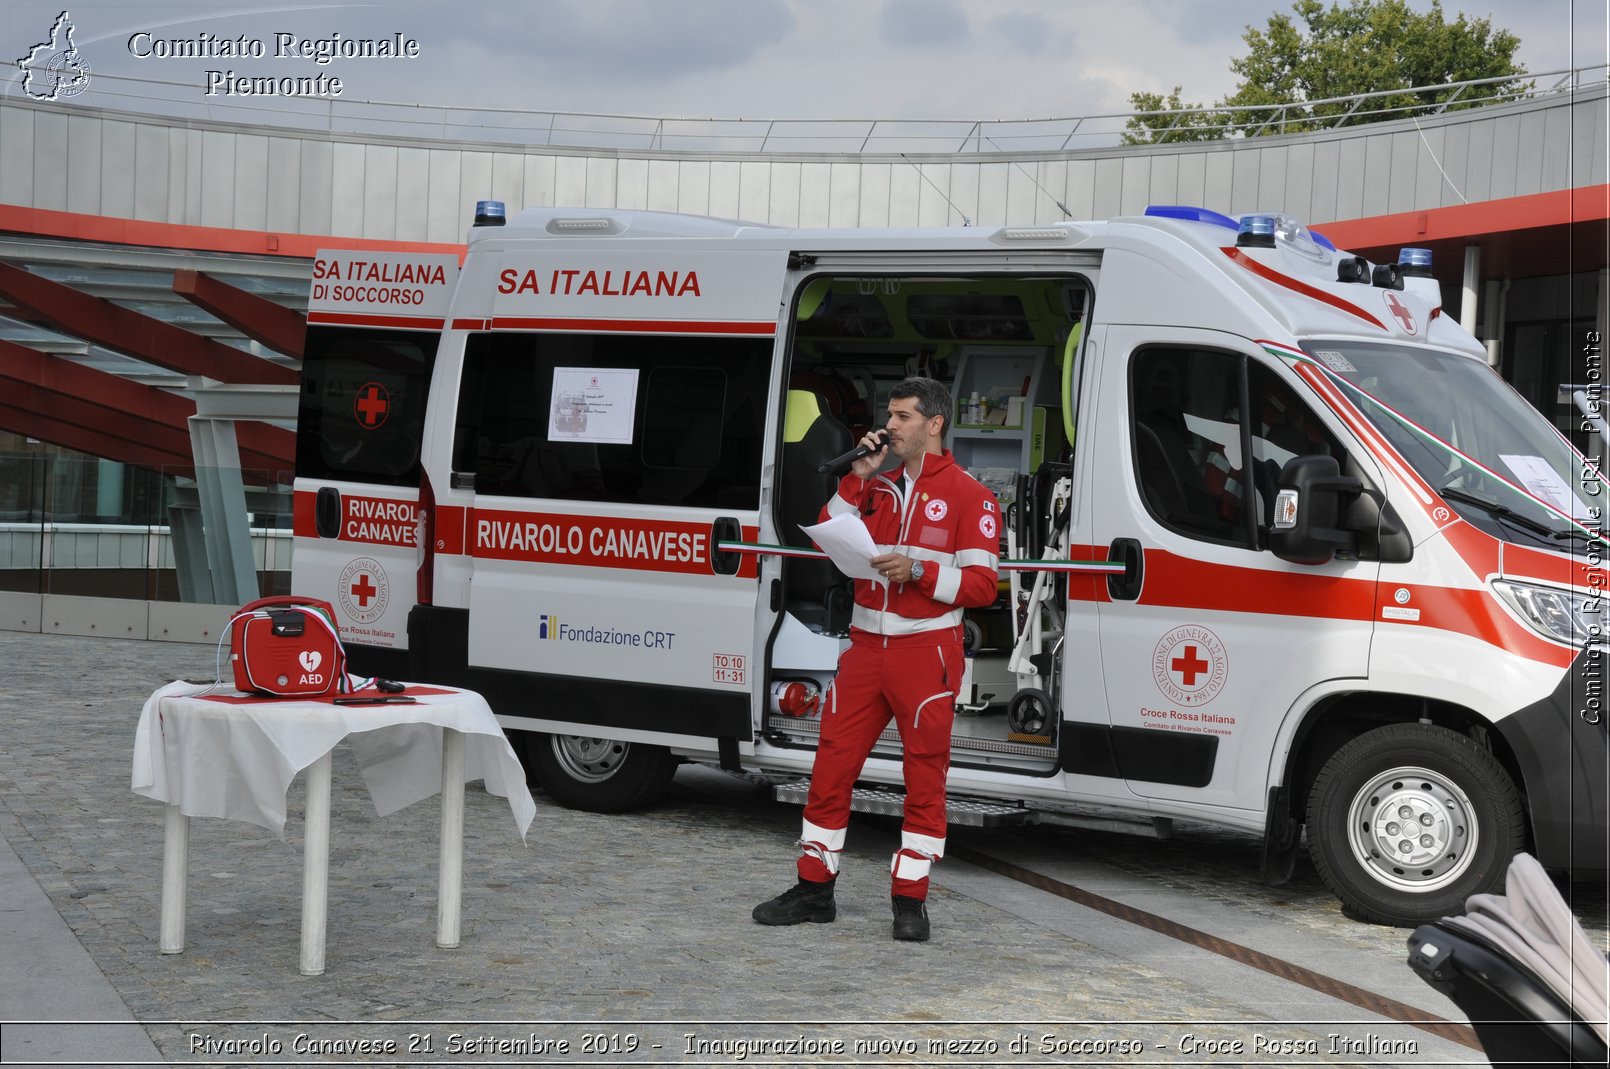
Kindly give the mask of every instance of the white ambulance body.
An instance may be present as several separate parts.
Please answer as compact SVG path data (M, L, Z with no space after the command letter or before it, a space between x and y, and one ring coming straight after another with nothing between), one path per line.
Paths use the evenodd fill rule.
M478 216L461 272L432 258L327 253L315 278L299 442L294 590L334 602L357 670L469 685L486 694L552 795L568 804L610 811L647 802L683 758L776 776L780 796L801 800L821 723L818 704L848 634L849 586L801 534L835 486L817 467L883 421L889 387L912 372L946 380L958 400L947 447L1003 501L1002 595L993 608L968 612L969 674L956 720L949 785L955 822L1080 822L1098 813L1161 829L1180 817L1264 834L1267 878L1284 879L1304 828L1318 869L1355 916L1403 925L1458 910L1469 893L1496 887L1516 849L1573 872L1604 873L1606 798L1600 617L1603 485L1567 440L1488 368L1480 345L1441 311L1438 287L1414 250L1403 265L1367 265L1282 218L1165 207L1138 217L1031 228L799 231L653 213L533 208L502 227ZM891 728L866 766L856 807L898 812L899 741Z

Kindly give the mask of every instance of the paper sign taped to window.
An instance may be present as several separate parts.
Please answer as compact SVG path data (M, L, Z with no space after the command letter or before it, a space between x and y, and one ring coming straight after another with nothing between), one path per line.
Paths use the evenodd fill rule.
M1538 456L1501 454L1500 459L1509 467L1525 490L1565 515L1581 520L1589 516L1588 506L1572 491L1565 478L1552 468L1544 458Z
M549 441L560 441L626 445L632 444L639 371L635 368L579 368L555 367L553 375L552 402L548 432Z

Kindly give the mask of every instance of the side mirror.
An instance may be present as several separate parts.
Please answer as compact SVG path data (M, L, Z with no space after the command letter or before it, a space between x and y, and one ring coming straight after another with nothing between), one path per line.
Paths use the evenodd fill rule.
M1342 494L1360 494L1364 488L1359 478L1341 475L1337 458L1321 455L1298 456L1286 463L1279 476L1273 527L1270 532L1270 549L1279 558L1298 564L1319 565L1328 563L1337 551L1356 551L1357 535L1338 526L1342 511Z

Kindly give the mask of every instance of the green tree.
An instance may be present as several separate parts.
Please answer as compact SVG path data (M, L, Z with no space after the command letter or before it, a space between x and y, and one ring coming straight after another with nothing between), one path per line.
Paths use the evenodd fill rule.
M1405 108L1439 106L1466 107L1526 89L1525 70L1513 60L1520 39L1483 18L1472 19L1461 12L1450 23L1437 0L1423 14L1412 10L1406 0L1351 0L1347 6L1315 0L1295 0L1292 15L1272 14L1263 30L1248 26L1243 38L1248 53L1231 61L1231 68L1241 79L1236 91L1216 105L1230 115L1190 115L1186 136L1169 139L1200 139L1234 131L1250 135L1306 131L1338 125L1401 117ZM1148 116L1129 120L1125 143L1149 143L1172 123L1172 117ZM1156 110L1159 93L1133 93L1130 101L1138 111ZM1491 78L1501 81L1462 90L1443 88L1454 83ZM1389 94L1362 101L1321 102L1384 90ZM1180 104L1197 112L1201 105ZM1177 91L1165 104L1180 99Z
M1139 92L1130 94L1131 105L1137 113L1127 119L1123 142L1127 144L1149 144L1191 141L1215 140L1228 135L1230 131L1224 124L1230 120L1228 115L1207 110L1203 105L1184 103L1181 98L1182 86L1176 86L1167 98L1155 93Z

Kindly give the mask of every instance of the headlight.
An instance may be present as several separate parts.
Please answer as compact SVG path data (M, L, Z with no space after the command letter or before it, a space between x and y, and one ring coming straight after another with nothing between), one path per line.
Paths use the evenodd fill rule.
M1605 640L1603 624L1603 591L1580 592L1494 579L1493 587L1535 631L1557 641L1579 646Z

